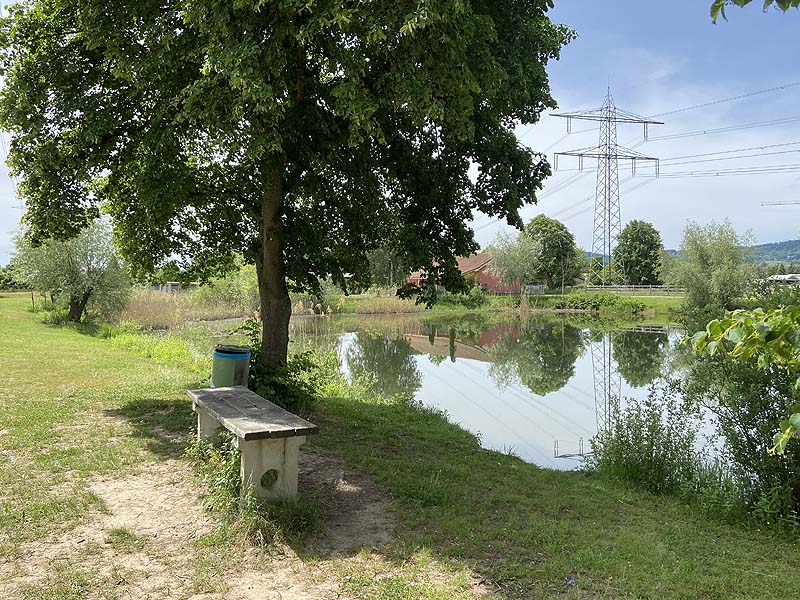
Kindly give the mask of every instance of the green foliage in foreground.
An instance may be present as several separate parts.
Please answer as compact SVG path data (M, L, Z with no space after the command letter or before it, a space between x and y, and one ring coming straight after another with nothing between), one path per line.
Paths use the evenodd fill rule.
M796 378L795 388L800 390L800 305L769 310L757 309L750 311L740 309L727 314L725 318L711 321L704 331L697 332L692 338L692 345L696 352L711 355L729 355L733 360L743 363L756 363L759 368L766 369L773 365L784 368ZM774 435L771 453L781 454L791 440L800 436L800 403L787 403L786 410L788 417L779 424L779 431Z
M732 5L741 7L750 4L753 0L714 0L710 9L711 18L715 24L720 15L727 21L727 17L725 7ZM784 12L788 10L792 7L796 8L800 6L800 0L763 0L763 9L765 11L774 5Z
M645 400L623 399L624 405L615 407L608 430L599 432L591 441L593 453L587 465L600 475L658 494L678 497L715 519L721 519L734 523L755 522L760 525L774 522L776 514L762 514L757 518L751 518L744 483L734 479L729 469L717 460L710 459L706 453L696 450L702 421L696 406L678 400L676 394L677 386L675 383L652 389Z

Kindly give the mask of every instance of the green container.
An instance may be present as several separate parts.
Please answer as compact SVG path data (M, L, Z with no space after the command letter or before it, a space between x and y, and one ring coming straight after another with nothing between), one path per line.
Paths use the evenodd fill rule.
M227 387L239 385L247 387L248 383L251 350L247 347L227 345L216 345L213 355L211 382L211 387Z

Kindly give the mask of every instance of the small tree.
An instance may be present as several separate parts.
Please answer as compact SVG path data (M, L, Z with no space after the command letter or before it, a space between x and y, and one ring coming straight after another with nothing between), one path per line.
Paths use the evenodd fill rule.
M690 222L686 225L679 253L671 267L674 283L685 288L687 292L687 304L690 309L697 309L712 307L729 307L733 301L744 293L753 278L753 266L747 263L749 236L739 236L728 221L721 223L713 222L705 227Z
M524 289L524 285L534 280L537 269L537 262L541 249L540 244L532 239L523 232L514 237L503 232L498 232L490 251L492 260L488 268L489 272L496 276L503 284L511 286L520 283L520 294Z
M384 247L371 251L367 255L369 261L371 278L373 283L386 288L397 286L404 281L409 272L398 252L395 251L389 247Z
M622 273L625 283L632 285L657 285L661 283L663 244L660 234L651 223L639 220L633 220L626 225L619 236L618 243L613 252L612 261L616 266L616 270Z
M80 323L90 302L99 311L107 314L122 308L127 300L130 284L128 277L115 252L110 227L106 222L99 220L94 222L69 241L50 240L37 247L31 245L25 236L19 235L15 238L14 273L17 279L34 290L50 296L55 301L68 307L67 320Z
M533 279L538 282L544 283L548 288L563 287L566 282L572 282L580 273L584 256L582 251L576 247L573 234L559 221L540 214L531 221L525 228L525 234L538 244L540 249L537 258Z

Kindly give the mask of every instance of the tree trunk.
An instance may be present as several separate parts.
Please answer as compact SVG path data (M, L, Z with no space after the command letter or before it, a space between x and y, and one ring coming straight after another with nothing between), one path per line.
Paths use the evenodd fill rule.
M89 299L91 295L91 289L78 296L74 296L70 298L69 309L67 320L73 322L80 322L85 311Z
M283 244L280 218L283 196L281 172L277 168L273 170L269 189L265 192L262 207L262 252L256 259L256 264L261 304L262 332L262 343L260 360L263 365L281 365L286 363L288 350L288 327L291 314L291 303L286 282L285 261L283 253Z

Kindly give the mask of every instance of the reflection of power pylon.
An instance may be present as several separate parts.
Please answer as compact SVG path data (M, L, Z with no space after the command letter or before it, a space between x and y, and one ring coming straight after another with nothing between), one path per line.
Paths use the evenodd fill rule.
M612 334L608 333L603 336L602 340L591 343L590 348L592 358L597 426L598 433L606 431L611 425L611 421L618 407L621 387L621 375L612 360Z

